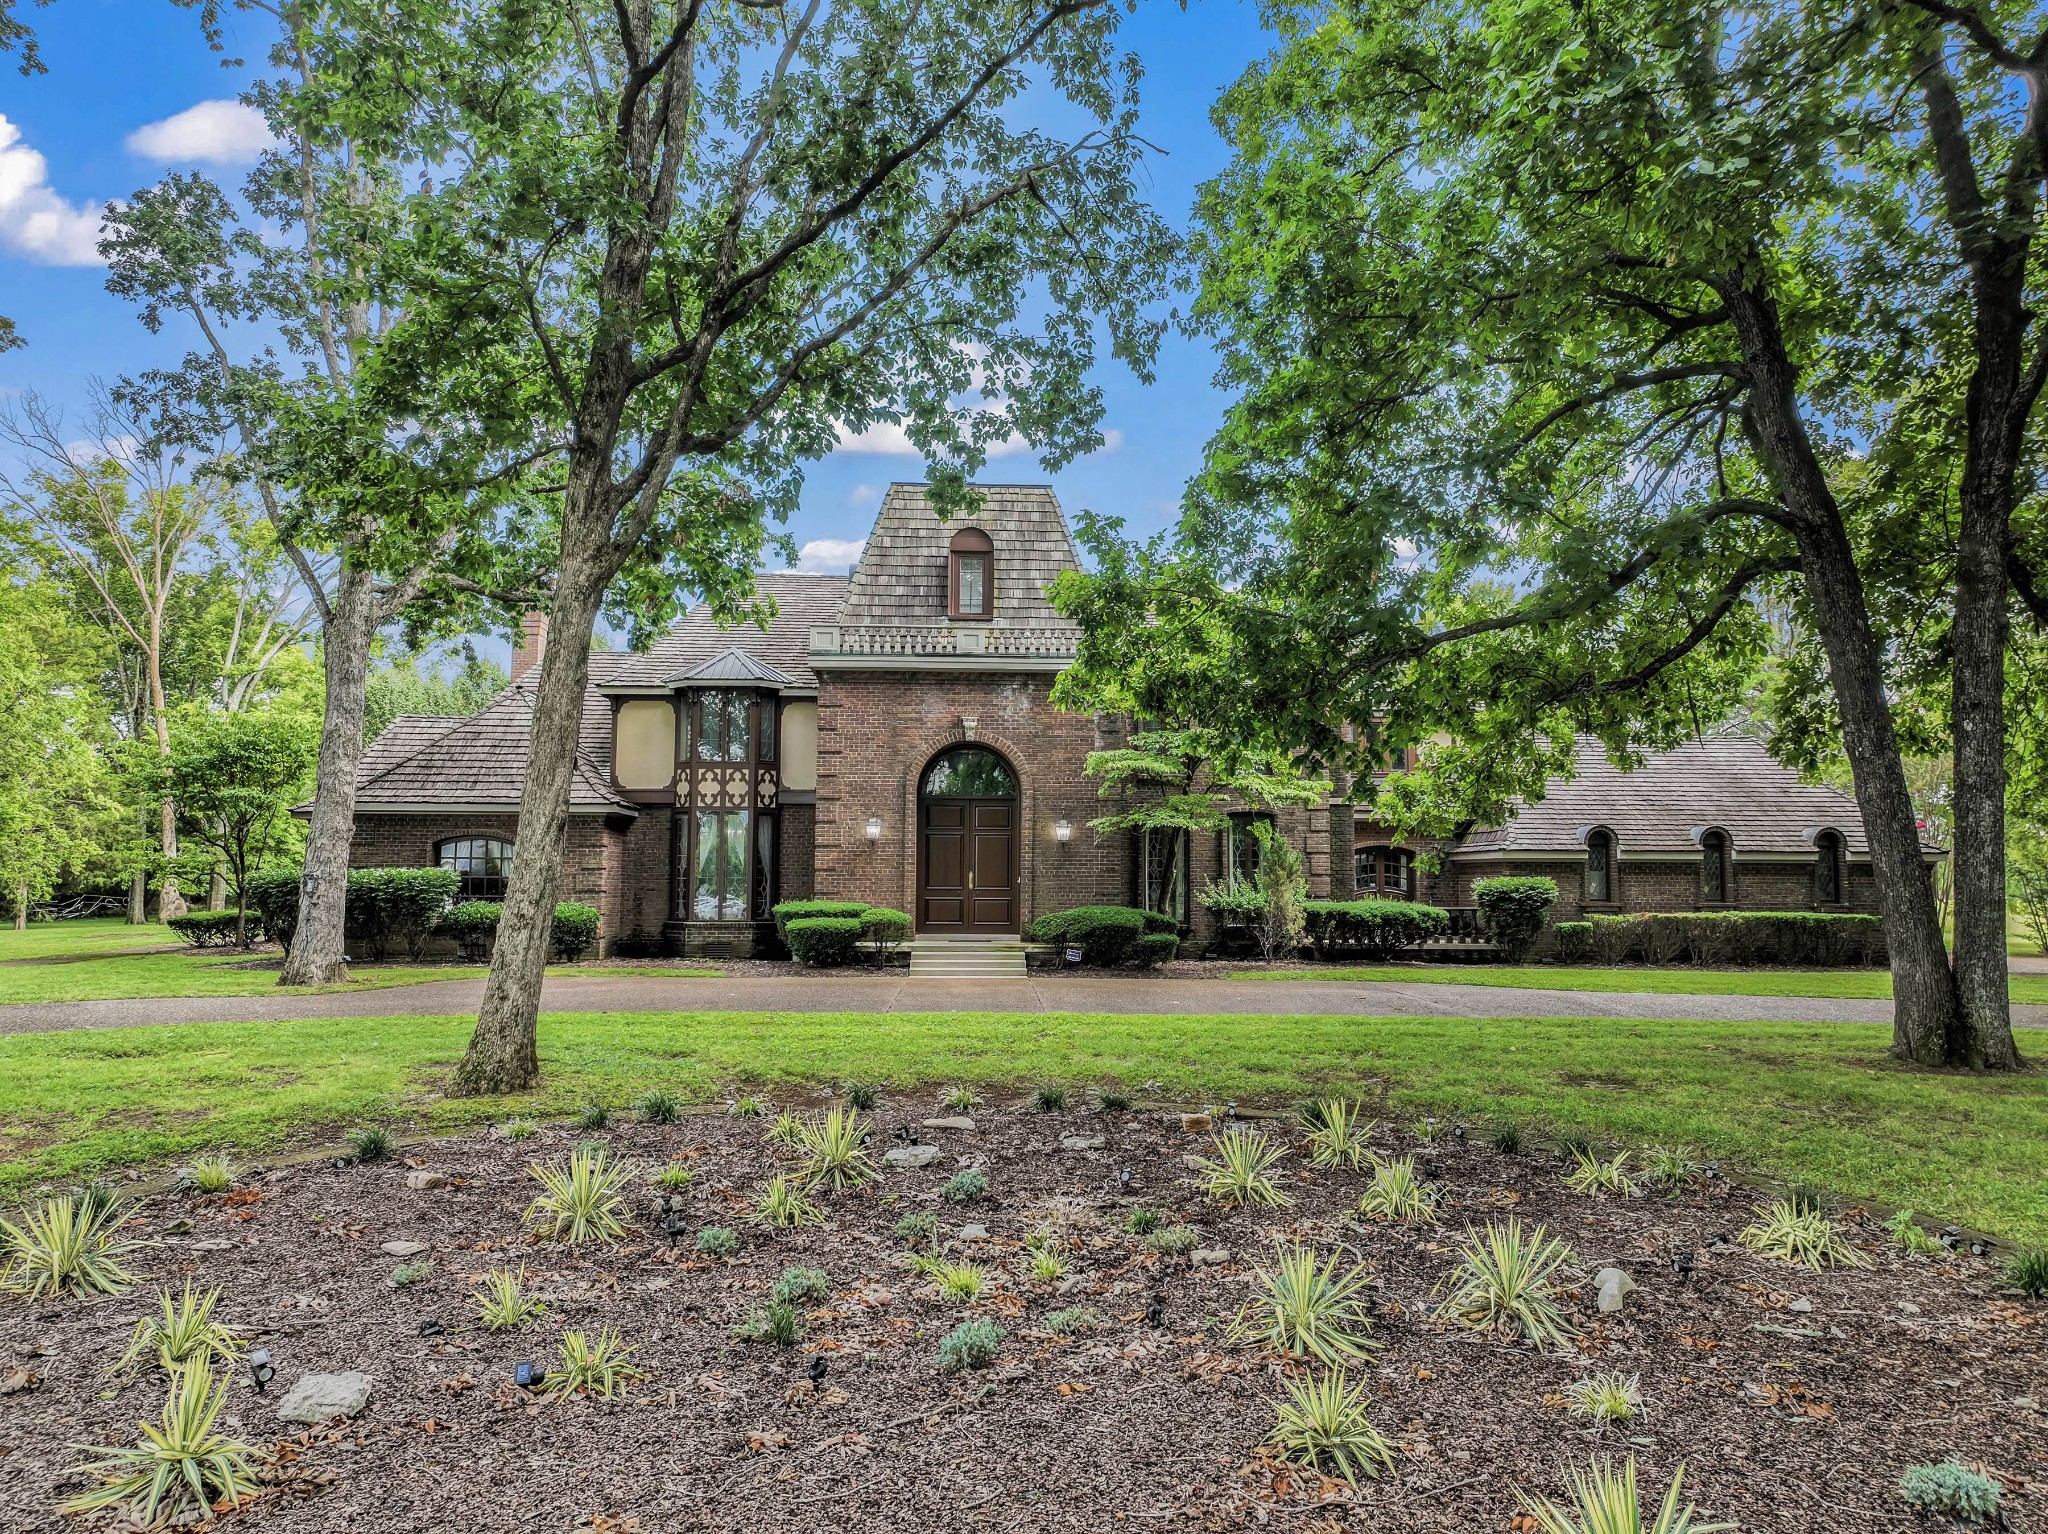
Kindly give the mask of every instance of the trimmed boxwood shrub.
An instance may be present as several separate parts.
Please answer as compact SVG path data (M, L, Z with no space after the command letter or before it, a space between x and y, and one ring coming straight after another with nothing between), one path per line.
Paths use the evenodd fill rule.
M1024 936L1033 941L1054 943L1081 949L1083 963L1098 966L1118 965L1131 957L1138 940L1149 931L1148 913L1133 907L1098 905L1078 907L1042 915L1031 923Z
M560 902L554 909L551 928L551 941L555 956L566 962L577 962L597 946L600 927L600 913L595 907L575 902Z
M910 937L911 920L907 913L890 908L877 906L864 909L859 916L862 944L878 959L893 953Z
M856 901L816 900L788 900L774 906L771 911L779 938L787 944L788 938L787 927L791 920L813 918L857 918L869 908L865 903Z
M1168 931L1152 931L1141 934L1134 946L1134 954L1139 967L1152 968L1176 957L1180 943L1179 933Z
M168 920L165 924L189 945L202 948L232 946L236 939L238 911L191 911Z
M1442 908L1400 899L1367 898L1350 901L1310 900L1304 906L1308 936L1320 959L1354 954L1379 962L1402 950L1446 933L1450 914Z
M371 961L380 961L396 950L416 961L458 892L461 880L454 870L439 868L360 868L349 872L347 890L347 932L362 945Z
M265 935L288 949L295 934L300 902L301 871L281 868L256 870L247 877L244 904L260 924Z
M1558 922L1554 928L1558 944L1558 958L1564 963L1574 963L1583 960L1589 951L1593 929L1591 921Z
M788 920L785 925L785 940L798 961L810 967L840 967L854 961L863 930L861 918L856 915L836 916L803 916Z
M1525 959L1542 933L1546 917L1557 899L1556 881L1539 877L1497 877L1477 880L1472 888L1484 929L1510 964Z
M1883 964L1888 960L1882 918L1861 913L1708 911L1594 916L1586 925L1591 956L1606 965L1636 960L1657 964L1674 962L1756 964L1830 967ZM1559 924L1561 958L1584 957L1564 952L1563 935L1566 924Z
M469 901L456 904L443 914L438 929L455 941L462 958L472 962L481 962L489 958L502 910L500 902Z

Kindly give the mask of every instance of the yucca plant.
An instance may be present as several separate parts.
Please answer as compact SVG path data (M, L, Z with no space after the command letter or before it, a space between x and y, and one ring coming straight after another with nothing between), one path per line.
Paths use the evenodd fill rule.
M625 1344L617 1328L606 1327L592 1339L582 1330L565 1331L562 1342L560 1367L546 1373L542 1388L549 1399L560 1399L577 1394L610 1398L620 1393L629 1382L646 1378L645 1372L627 1361L635 1350Z
M216 1355L230 1365L243 1349L229 1330L212 1319L221 1292L215 1287L199 1293L188 1278L181 1295L174 1297L169 1288L159 1293L160 1313L139 1320L126 1351L115 1367L115 1373L132 1369L149 1360L167 1373L190 1367L209 1373Z
M1370 1277L1361 1265L1341 1273L1335 1255L1321 1263L1312 1247L1300 1245L1276 1247L1273 1265L1254 1270L1254 1295L1230 1326L1232 1339L1263 1342L1286 1356L1305 1358L1333 1366L1364 1358L1374 1345L1365 1335L1370 1326Z
M665 1089L653 1088L642 1093L636 1100L634 1106L637 1115L643 1122L653 1124L672 1124L677 1120L681 1107L679 1099Z
M366 1163L385 1159L390 1153L392 1145L390 1134L382 1125L361 1126L349 1133L348 1138L354 1158L358 1162Z
M1200 1183L1212 1201L1235 1206L1261 1205L1284 1208L1290 1201L1271 1176L1272 1170L1286 1154L1285 1147L1259 1133L1237 1130L1213 1138L1217 1159L1194 1158Z
M1341 1370L1286 1383L1287 1399L1278 1405L1276 1426L1266 1441L1287 1459L1356 1485L1360 1476L1376 1476L1393 1467L1392 1449L1367 1418L1368 1397L1363 1383L1354 1386Z
M1700 1166L1689 1149L1681 1146L1658 1145L1645 1149L1642 1160L1644 1179L1649 1185L1668 1194L1674 1195L1690 1183L1700 1172Z
M1378 1164L1356 1209L1361 1217L1407 1224L1436 1224L1438 1195L1419 1175L1412 1155Z
M818 1121L807 1121L801 1126L799 1144L802 1172L811 1188L828 1187L834 1192L878 1181L881 1174L866 1149L870 1134L869 1126L855 1113L834 1107Z
M823 1221L823 1212L805 1197L805 1184L784 1174L777 1174L765 1187L750 1216L757 1223L780 1229L791 1229Z
M1518 1334L1543 1348L1560 1346L1576 1333L1558 1311L1554 1278L1558 1270L1575 1260L1563 1242L1549 1237L1541 1225L1525 1230L1517 1218L1503 1223L1490 1223L1481 1231L1468 1227L1460 1245L1461 1261L1440 1287L1446 1294L1434 1314L1436 1318L1508 1336Z
M1615 1372L1594 1374L1574 1382L1565 1388L1563 1394L1573 1414L1599 1429L1633 1420L1643 1410L1639 1375L1623 1375Z
M1924 1256L1942 1256L1946 1250L1938 1240L1916 1222L1913 1210L1899 1210L1886 1223L1886 1228L1896 1246L1911 1255Z
M786 1149L796 1149L802 1144L804 1121L796 1113L784 1111L778 1113L772 1125L766 1132L768 1142Z
M1535 1520L1539 1534L1716 1534L1738 1528L1734 1523L1696 1524L1696 1509L1690 1504L1680 1507L1683 1467L1676 1469L1665 1499L1647 1524L1639 1498L1635 1462L1631 1456L1618 1472L1606 1460L1593 1463L1584 1473L1572 1472L1570 1505L1564 1507L1545 1498L1521 1499L1526 1513Z
M986 1287L986 1271L979 1266L971 1263L938 1262L931 1266L928 1275L935 1289L942 1298L968 1302L978 1299Z
M528 1226L545 1237L574 1244L615 1240L626 1231L624 1189L636 1176L632 1165L613 1159L607 1147L586 1145L573 1150L565 1162L529 1164L529 1175L544 1188L525 1213Z
M494 1270L485 1275L482 1289L472 1294L471 1299L476 1302L479 1322L486 1330L494 1332L513 1329L538 1319L545 1313L546 1305L528 1286L527 1271L523 1265L517 1270Z
M66 1513L87 1513L119 1507L135 1522L150 1530L206 1520L219 1506L233 1506L257 1494L252 1447L216 1432L216 1422L227 1396L225 1378L217 1381L206 1368L187 1368L173 1372L159 1424L140 1424L142 1439L133 1447L73 1446L101 1457L80 1467L103 1483L65 1505Z
M2048 1299L2048 1250L2026 1250L2015 1254L2005 1263L2004 1274L2007 1283L2030 1300Z
M232 1159L225 1152L206 1152L194 1158L186 1169L191 1183L198 1192L209 1195L223 1194L231 1190L239 1172Z
M13 1219L0 1219L0 1286L33 1300L68 1291L76 1295L121 1293L133 1280L119 1259L134 1249L134 1242L116 1239L115 1233L125 1216L125 1207L109 1194L88 1189L82 1196L60 1195L42 1200Z
M1367 1118L1358 1104L1342 1099L1330 1099L1318 1103L1308 1134L1309 1158L1312 1165L1324 1168L1361 1168L1374 1160L1369 1141L1377 1122Z
M735 1117L758 1118L765 1116L768 1110L767 1104L760 1098L750 1095L742 1095L729 1099L727 1107L728 1114Z
M1564 1176L1565 1185L1577 1193L1592 1195L1612 1193L1628 1194L1634 1185L1626 1170L1627 1151L1620 1152L1610 1160L1603 1160L1591 1151L1575 1150L1571 1153L1573 1166Z
M1818 1271L1836 1265L1862 1266L1867 1262L1863 1255L1845 1242L1826 1215L1815 1208L1796 1204L1788 1198L1756 1211L1758 1218L1738 1235L1740 1243L1760 1253Z

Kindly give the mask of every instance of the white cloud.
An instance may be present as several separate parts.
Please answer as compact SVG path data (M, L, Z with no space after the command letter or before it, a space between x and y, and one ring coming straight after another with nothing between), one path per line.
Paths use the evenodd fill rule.
M849 507L864 508L878 504L881 492L876 486L863 483L854 486L848 490L844 498L845 502Z
M162 162L198 162L226 166L251 164L275 142L261 112L234 99L205 100L168 118L139 127L127 137L126 146L133 153Z
M846 573L859 558L864 548L865 539L817 539L805 542L799 549L795 570L803 573L830 574Z
M0 113L0 244L44 265L91 266L104 264L97 250L103 212L101 204L72 205L50 187L46 157L21 141L20 129Z
M857 433L849 433L842 425L835 452L894 456L921 456L920 451L909 438L904 427L896 422L877 421ZM1000 458L1030 451L1030 445L1020 434L1012 433L1006 438L988 445L986 451L989 458Z
M1124 443L1124 435L1119 429L1109 429L1103 433L1104 440L1102 445L1087 456L1106 456L1117 452Z

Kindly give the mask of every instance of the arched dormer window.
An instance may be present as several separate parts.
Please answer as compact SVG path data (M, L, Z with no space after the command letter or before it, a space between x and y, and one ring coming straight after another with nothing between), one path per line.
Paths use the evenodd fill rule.
M458 874L459 883L455 901L501 901L505 893L514 853L513 842L491 837L467 837L442 841L436 846L436 864Z
M1843 870L1844 842L1840 832L1825 828L1815 836L1816 862L1814 886L1815 903L1823 907L1843 904Z
M1730 863L1731 843L1727 833L1719 828L1708 828L1699 838L1702 852L1702 901L1707 904L1724 904L1730 901Z
M993 544L987 532L977 527L964 527L954 534L949 545L949 616L956 619L985 619L994 615L994 577Z
M1589 904L1611 904L1616 902L1615 887L1616 844L1613 834L1604 827L1595 827L1586 834L1587 861L1585 880L1585 901Z

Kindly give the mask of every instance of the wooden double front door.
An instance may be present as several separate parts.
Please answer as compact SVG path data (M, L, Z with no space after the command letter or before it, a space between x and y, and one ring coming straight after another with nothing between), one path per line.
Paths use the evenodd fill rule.
M945 798L924 800L920 807L917 930L941 934L1012 934L1018 931L1018 906L1015 801L1010 799Z

